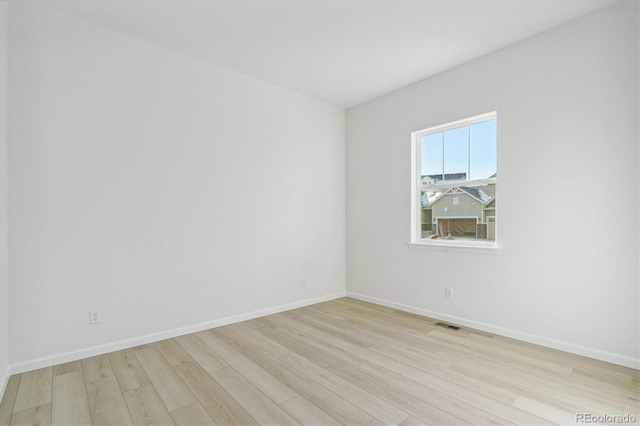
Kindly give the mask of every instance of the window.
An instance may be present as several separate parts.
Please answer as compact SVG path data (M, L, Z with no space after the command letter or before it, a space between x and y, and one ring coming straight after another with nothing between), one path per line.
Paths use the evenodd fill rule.
M440 245L496 247L496 197L497 175L497 113L493 112L412 133L412 227L411 243Z

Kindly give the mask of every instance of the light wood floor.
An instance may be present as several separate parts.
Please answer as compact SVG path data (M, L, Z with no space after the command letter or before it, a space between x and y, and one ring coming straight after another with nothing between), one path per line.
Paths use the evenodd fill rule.
M119 424L273 424L359 425L398 424L409 425L562 424L580 423L577 414L634 416L639 424L639 371L467 329L453 330L437 326L434 320L347 298L104 355L12 376L0 406L0 425L39 424Z

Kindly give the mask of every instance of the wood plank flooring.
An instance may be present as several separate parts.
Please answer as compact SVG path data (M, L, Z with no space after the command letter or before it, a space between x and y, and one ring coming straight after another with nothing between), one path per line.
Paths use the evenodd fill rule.
M452 330L435 325L435 320L351 299L343 298L299 309L129 349L12 376L0 405L0 425L163 425L167 424L190 425L296 425L401 425L580 424L577 414L629 416L640 424L639 371L469 329ZM611 416L606 422L616 423Z

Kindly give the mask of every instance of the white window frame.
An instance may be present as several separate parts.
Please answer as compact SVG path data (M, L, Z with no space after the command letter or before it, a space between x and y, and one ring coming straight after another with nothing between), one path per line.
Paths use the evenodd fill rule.
M422 238L422 212L421 193L437 187L445 191L452 187L480 185L485 184L497 184L497 177L482 179L468 180L442 180L433 185L422 185L421 167L421 138L425 136L494 119L497 119L497 111L491 112L414 132L411 135L411 236L409 246L453 247L486 249L493 250L498 249L498 225L496 219L495 226L495 240L488 241L453 240ZM499 140L499 129L495 138Z

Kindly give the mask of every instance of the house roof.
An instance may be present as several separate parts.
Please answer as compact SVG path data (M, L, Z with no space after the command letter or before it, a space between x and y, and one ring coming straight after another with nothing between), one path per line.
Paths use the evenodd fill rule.
M481 202L485 206L492 204L495 206L495 196L489 195L481 189L470 187L453 187L444 192L423 192L421 196L421 202L422 206L430 206L447 194L454 194L462 192Z
M458 187L461 191L465 192L475 198L479 200L484 204L489 203L487 202L491 201L492 197L488 195L483 191L480 189L468 187Z
M421 196L421 202L422 206L428 206L432 204L440 198L444 193L442 192L423 192Z
M466 172L462 172L458 173L452 173L444 174L444 180L464 180L468 177L467 176ZM435 181L439 181L443 180L443 175L441 174L433 174L431 175L422 175L421 178L428 177Z

